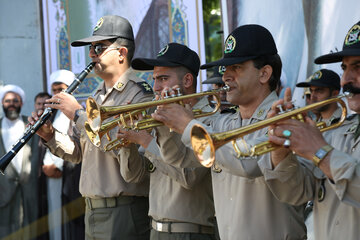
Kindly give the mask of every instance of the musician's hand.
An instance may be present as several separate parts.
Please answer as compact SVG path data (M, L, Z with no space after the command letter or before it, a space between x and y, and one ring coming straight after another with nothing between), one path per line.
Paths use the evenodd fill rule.
M178 104L169 104L163 105L158 107L155 112L150 115L155 119L155 120L163 122L164 124L165 125L174 131L178 133L183 134L184 131L186 127L192 119L194 119L193 113L190 105L186 104L185 107L182 106Z
M42 126L36 133L38 135L47 142L48 141L53 138L55 131L51 122L49 121L51 120L47 120ZM28 121L30 125L34 125L39 119L43 112L43 110L39 110L38 112L32 112L31 116L28 117Z
M283 147L283 144L286 139L284 137L282 133L278 134L282 134L280 139L275 136L274 135L274 129L277 125L273 125L269 127L269 141L275 144L280 147L278 149L271 152L271 158L273 167L275 167L291 152L289 148L287 148ZM266 118L270 118L275 116L279 114L281 109L284 111L293 108L291 93L291 89L287 88L284 93L284 98L274 102Z
M286 88L284 94L284 98L276 101L272 104L271 109L266 117L269 118L279 114L282 109L283 111L288 110L294 108L294 106L292 102L292 95L291 90L290 88Z
M59 109L62 112L72 121L75 115L75 111L83 107L77 102L77 101L74 96L71 95L65 92L60 92L52 97L52 98L46 100L45 108L46 107L50 107L55 109Z
M58 169L55 165L56 164L53 164L49 165L43 165L42 168L43 171L46 176L50 178L58 178L62 177L62 171Z
M119 128L118 130L117 137L119 139L123 139L129 141L127 142L135 143L140 145L146 149L153 138L146 130L136 131L131 130L123 128Z

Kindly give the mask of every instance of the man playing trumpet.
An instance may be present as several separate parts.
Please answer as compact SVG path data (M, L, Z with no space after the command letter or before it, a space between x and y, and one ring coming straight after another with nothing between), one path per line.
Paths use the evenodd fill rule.
M340 62L343 72L341 83L344 92L349 92L353 94L348 100L349 108L358 114L349 117L347 121L340 127L328 132L322 136L319 130L315 127L315 123L308 118L305 123L294 120L286 120L278 123L270 132L269 140L279 145L287 141L289 149L283 149L272 152L271 162L259 162L267 183L271 190L281 201L297 205L313 199L314 232L316 239L359 239L360 233L360 166L359 159L360 155L359 138L360 88L360 21L348 31L345 38L342 51L321 56L314 60L316 64ZM289 90L284 99L273 105L273 111L271 115L276 113L276 104L281 104L292 99ZM304 158L299 160L291 151ZM283 135L287 132L287 140Z
M237 157L231 144L226 144L216 152L216 161L213 166L212 178L215 208L221 239L306 239L306 230L303 217L304 206L293 206L282 203L276 199L268 188L255 159ZM224 58L202 66L203 69L215 66L227 66L222 79L231 89L227 94L227 101L239 107L239 111L233 114L223 114L211 123L211 132L220 132L245 126L265 119L272 103L277 100L276 88L280 79L282 65L271 33L263 27L258 25L245 25L235 29L227 38L225 44ZM194 124L202 124L198 121L193 119L192 113L178 105L170 104L157 109L153 117L179 133L183 134L182 139L184 143L190 143L190 131ZM246 141L255 139L266 134L266 128L244 137ZM171 163L176 166L180 165L193 164L183 159ZM269 154L263 157L270 162Z
M181 135L171 131L164 126L154 128L154 137L144 130L138 132L126 130L119 130L118 138L125 139L131 142L140 144L143 148L146 156L150 161L139 156L135 158L136 153L132 153L132 159L128 162L125 157L120 163L124 179L130 182L137 182L142 179L144 175L150 172L149 215L152 219L151 239L215 239L215 222L210 170L199 166L190 168L174 167L169 165L165 161L171 162L186 158L190 161L195 161L195 154L181 142ZM132 68L139 70L153 70L154 91L159 94L163 91L178 87L182 95L188 95L196 92L196 78L199 71L200 61L198 55L186 46L176 43L169 43L159 52L156 59L137 58L132 61ZM186 99L182 102L188 106L207 112L213 112L207 97ZM205 117L200 120L206 124L214 116Z

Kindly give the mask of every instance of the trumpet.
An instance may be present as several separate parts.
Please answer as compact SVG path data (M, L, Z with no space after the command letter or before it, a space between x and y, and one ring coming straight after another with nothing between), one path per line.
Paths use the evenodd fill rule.
M175 96L168 97L164 99L119 106L99 106L93 98L88 98L86 104L86 109L88 120L85 124L86 133L93 144L98 147L101 145L101 139L105 134L110 142L104 148L105 152L122 146L128 142L118 139L111 141L109 134L110 130L118 126L137 131L144 130L150 130L155 127L164 125L163 123L155 120L150 115L146 115L146 111L147 109L161 105L173 103L180 103L184 100L206 96L215 96L217 103L212 112L204 112L199 109L193 109L194 118L199 118L211 115L215 113L219 110L221 103L220 97L218 96L218 92L223 91L229 91L229 86L225 86L219 89L186 95L182 95L179 93ZM135 116L142 113L144 118L135 122ZM119 115L113 120L103 123L106 119Z
M265 141L255 145L245 153L241 151L236 143L236 139L241 138L258 130L269 126L286 119L296 119L300 121L304 121L303 115L310 111L331 103L339 103L342 109L342 114L339 121L337 123L327 126L325 122L319 122L317 126L321 133L322 132L338 127L345 121L347 114L347 110L345 102L340 98L353 96L351 93L345 93L341 95L297 109L287 111L283 113L267 119L242 127L224 132L210 134L205 128L198 124L195 124L191 130L191 142L193 150L199 162L206 167L211 167L214 163L216 150L225 144L231 141L238 158L241 157L252 157L264 154L274 150L280 147L268 141Z

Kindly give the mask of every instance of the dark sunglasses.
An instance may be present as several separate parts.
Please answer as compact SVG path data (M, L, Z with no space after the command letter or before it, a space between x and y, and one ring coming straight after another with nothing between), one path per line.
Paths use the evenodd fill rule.
M96 45L91 45L89 46L89 50L90 52L93 47L94 49L94 51L96 55L100 55L105 49L120 49L120 47L115 47L105 46L101 44L94 44Z

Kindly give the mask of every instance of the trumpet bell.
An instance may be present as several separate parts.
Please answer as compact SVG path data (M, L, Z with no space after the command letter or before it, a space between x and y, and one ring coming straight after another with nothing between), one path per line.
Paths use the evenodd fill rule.
M195 124L192 129L192 132L191 143L194 151L200 163L205 167L211 167L213 164L215 160L215 146L213 140L210 135L205 129L204 127L199 124Z
M89 126L93 132L99 131L99 129L101 125L102 120L101 117L101 111L100 107L97 103L94 98L90 97L89 97L86 102L86 110L88 121L87 119L88 124L88 128Z

